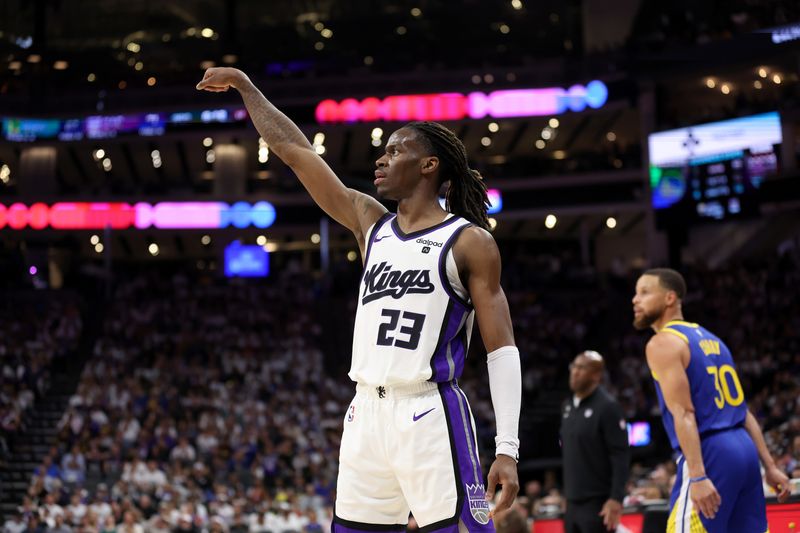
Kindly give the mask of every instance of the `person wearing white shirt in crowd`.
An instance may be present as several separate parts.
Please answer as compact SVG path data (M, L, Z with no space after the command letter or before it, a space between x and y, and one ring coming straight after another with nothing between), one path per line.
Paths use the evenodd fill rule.
M82 502L80 494L74 493L71 497L70 505L68 505L66 509L72 520L72 524L76 526L80 524L87 511L87 506Z
M170 454L171 461L178 461L184 463L193 463L196 458L196 453L195 448L191 445L186 437L180 437L178 444L173 449Z
M157 489L167 484L167 479L165 473L159 469L157 462L153 460L147 462L146 468L139 476L134 478L136 484L139 489L146 492L151 493Z
M132 511L126 511L123 516L123 522L117 525L117 533L144 533L144 529L140 523L138 522L136 514Z
M27 525L19 513L14 514L9 516L3 525L2 533L21 533L27 529Z
M121 423L117 434L122 436L123 442L126 448L134 445L139 435L140 429L140 425L137 419L130 415L126 420Z
M112 508L106 500L107 496L107 487L103 484L99 484L96 495L93 502L89 506L89 511L97 517L97 523L103 523L106 517L112 515Z
M44 505L40 506L40 516L43 521L46 522L48 528L52 528L55 527L56 521L56 517L59 516L63 517L65 513L64 509L56 502L56 498L54 494L46 494Z

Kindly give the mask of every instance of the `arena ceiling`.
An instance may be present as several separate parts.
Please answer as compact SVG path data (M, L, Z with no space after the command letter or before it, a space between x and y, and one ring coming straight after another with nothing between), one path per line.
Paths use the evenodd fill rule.
M21 90L46 77L49 83L73 87L79 82L85 87L112 88L124 80L130 87L143 86L152 76L160 86L191 81L208 65L234 64L259 76L312 77L356 71L383 72L482 66L518 65L579 47L580 15L579 1L468 0L456 3L439 0L399 0L380 2L361 0L195 0L191 1L113 0L72 2L57 0L1 0L0 9L0 74L5 78L6 92Z

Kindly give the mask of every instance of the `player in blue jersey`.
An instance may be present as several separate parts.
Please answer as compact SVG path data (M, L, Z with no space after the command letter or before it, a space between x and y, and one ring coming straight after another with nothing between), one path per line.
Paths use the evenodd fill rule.
M405 531L410 510L421 530L432 533L494 532L490 502L498 484L503 486L494 513L510 508L518 490L518 427L521 399L521 371L507 301L500 285L500 255L488 228L486 187L478 172L469 168L465 147L453 132L436 122L412 122L394 132L387 141L384 154L377 158L374 183L380 196L397 201L397 214L390 213L374 197L345 186L290 119L273 106L241 71L231 68L210 68L196 88L214 92L238 90L255 125L272 152L291 168L316 203L330 216L352 231L363 254L365 271L360 284L350 376L357 383L355 396L345 415L332 533ZM475 427L467 398L457 385L468 350L474 316L486 348L489 382L497 428L495 456L485 486L479 462ZM446 210L439 205L438 192L447 183Z
M777 467L767 448L757 420L747 409L744 394L731 353L723 341L700 325L683 320L681 303L686 293L686 284L680 273L670 269L649 269L638 279L633 299L634 325L637 329L653 328L656 333L647 344L646 356L655 384L665 428L674 449L679 452L677 476L671 499L671 509L667 529L667 533L763 533L768 531L759 460L764 465L766 482L773 487L782 502L790 495L789 478Z

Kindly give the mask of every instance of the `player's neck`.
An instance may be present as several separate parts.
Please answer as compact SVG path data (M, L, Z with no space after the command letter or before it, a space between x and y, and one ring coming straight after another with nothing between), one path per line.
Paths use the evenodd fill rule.
M653 323L652 327L656 333L663 329L665 325L672 321L677 320L683 320L682 310L678 309L673 310L667 310L657 321Z
M405 199L399 201L397 209L397 221L401 229L406 233L422 230L442 222L448 213L442 209L438 202L438 198L426 199L417 198L412 196L412 197Z

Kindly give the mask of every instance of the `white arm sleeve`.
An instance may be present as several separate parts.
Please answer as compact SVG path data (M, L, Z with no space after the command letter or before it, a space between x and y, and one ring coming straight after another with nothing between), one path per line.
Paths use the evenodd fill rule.
M496 446L496 455L506 455L518 460L518 451L519 447L518 430L521 405L521 368L519 350L514 346L504 346L488 354L487 361L490 390L496 421L497 434L495 438Z

